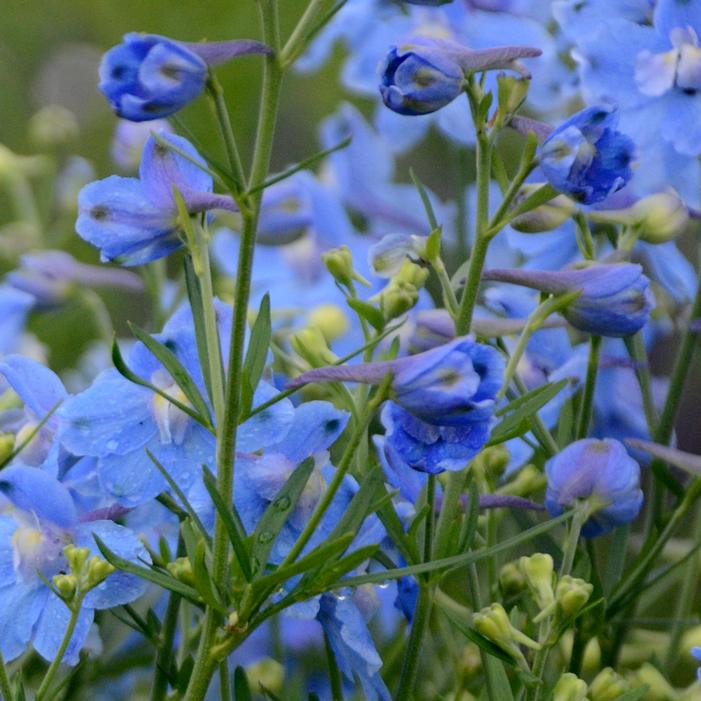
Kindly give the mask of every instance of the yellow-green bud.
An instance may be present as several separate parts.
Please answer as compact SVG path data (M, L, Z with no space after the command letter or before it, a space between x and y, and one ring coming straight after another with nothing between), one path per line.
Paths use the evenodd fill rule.
M487 478L493 482L497 482L503 474L510 460L510 454L508 449L503 445L499 445L483 449L473 461L473 470L480 470Z
M536 233L550 231L560 226L574 214L576 207L572 200L563 195L559 195L548 202L532 210L514 218L510 223L511 228L523 233ZM543 185L539 184L528 184L521 187L514 204L515 207L520 204Z
M407 259L403 262L401 267L395 276L393 276L392 281L398 283L406 283L411 285L418 289L423 287L429 275L429 270L425 267L417 264Z
M319 367L335 363L339 358L329 348L326 340L322 332L317 327L309 327L298 331L290 337L290 342L293 350L313 367Z
M232 631L237 629L239 621L239 615L237 611L232 611L227 618L226 628Z
M322 304L312 309L307 318L308 326L317 328L320 330L327 342L331 342L343 335L349 330L350 324L347 316L341 308L335 304Z
M499 573L499 585L505 597L516 596L526 589L527 585L527 581L521 568L518 563L514 562L509 562L502 566Z
M79 134L79 127L75 114L61 105L54 104L43 107L30 118L28 128L30 139L37 145L50 147L64 145L76 139Z
M542 490L546 484L546 479L544 473L532 465L527 465L516 473L516 477L498 489L498 493L515 496L526 497L530 496Z
M518 111L526 97L530 83L530 79L510 75L503 73L497 75L498 91L497 89L499 110L498 111L498 124L503 125L506 119Z
M384 316L387 321L394 319L402 315L414 307L417 302L419 297L417 288L410 283L394 280L380 293L380 305Z
M347 287L351 285L354 280L369 287L371 284L354 270L352 254L349 248L344 245L322 253L321 257L327 269L338 283Z
M537 605L541 611L550 610L554 601L553 583L554 565L552 557L548 554L541 553L537 553L529 557L524 556L520 558L519 563L527 582L530 591Z
M481 672L482 666L481 656L479 647L473 643L468 643L463 649L461 660L461 670L463 678L467 680L470 680L474 678Z
M192 567L192 564L187 557L181 557L171 562L167 563L166 567L172 576L182 582L191 586L195 586L195 580Z
M606 666L592 681L589 686L589 696L592 701L615 701L618 697L631 690L630 684L620 675L611 668Z
M79 575L82 571L85 564L90 554L90 549L83 547L78 547L72 544L66 546L64 549L64 554L72 573Z
M650 688L642 698L642 701L677 701L679 697L678 693L665 678L658 669L648 662L646 662L640 668L630 675L634 688L646 685Z
M0 461L4 461L8 459L13 452L15 444L15 436L9 433L0 434Z
M73 574L58 574L53 577L53 582L56 588L63 599L70 601L74 596L78 587L78 578Z
M539 649L540 645L518 630L512 625L507 613L501 604L495 603L485 608L474 615L473 624L478 631L521 663L526 661L519 647L520 644L533 649Z
M554 687L552 701L586 701L588 688L586 683L575 675L571 673L565 673L560 678Z
M261 685L273 692L280 692L283 688L285 677L285 669L278 661L265 657L246 667L246 671L249 682L252 688L257 688Z
M584 580L566 575L558 581L556 589L556 597L558 610L564 618L569 618L578 614L590 598L593 591L593 585Z
M111 574L115 571L115 567L110 563L96 555L91 558L87 565L87 573L86 580L87 588L89 589L99 585L103 581Z

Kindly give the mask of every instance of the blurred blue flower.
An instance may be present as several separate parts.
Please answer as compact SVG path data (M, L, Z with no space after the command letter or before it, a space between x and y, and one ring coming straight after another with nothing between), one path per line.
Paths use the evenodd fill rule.
M691 648L690 652L697 662L701 665L701 651L701 647L696 646ZM697 677L700 683L701 681L701 666L697 670Z
M112 48L103 57L99 71L99 88L107 98L118 116L134 121L146 121L164 117L176 112L203 92L207 79L209 66L222 63L240 55L252 53L267 53L271 50L255 41L236 41L209 43L185 43L157 35L129 33L124 36L124 42Z
M99 554L93 536L97 535L118 555L133 562L150 560L148 554L139 540L127 529L108 520L84 521L66 487L41 469L23 466L10 466L0 473L0 562L0 596L4 604L0 609L0 648L6 660L15 659L24 652L30 643L41 656L50 661L56 655L70 617L69 608L45 585L45 580L67 569L63 548L70 544L88 548L92 555ZM76 665L78 656L88 637L96 609L103 609L132 602L146 590L145 581L123 572L115 572L86 595L76 628L65 655L64 662Z
M581 534L587 537L598 536L635 519L643 503L643 494L640 488L640 469L638 463L629 456L623 444L613 439L583 439L571 444L546 463L547 488L545 502L548 511L555 516L574 506L578 500L592 500L595 511L585 524Z
M617 119L615 112L609 108L600 106L588 108L576 114L556 128L544 142L540 150L540 168L552 186L558 190L585 204L592 204L603 200L626 185L632 176L630 164L634 153L634 146L631 139L615 130Z
M13 352L18 348L21 335L25 325L26 318L35 301L33 296L3 283L0 287L0 354Z
M101 261L113 261L128 265L139 265L161 258L182 245L177 208L172 189L178 188L191 214L215 208L237 209L230 198L212 193L212 177L196 164L205 165L202 158L188 141L174 134L160 132L159 137L188 155L189 159L160 144L151 136L145 144L138 179L113 176L91 183L82 189L79 196L79 214L76 224L76 232L85 240L100 249Z

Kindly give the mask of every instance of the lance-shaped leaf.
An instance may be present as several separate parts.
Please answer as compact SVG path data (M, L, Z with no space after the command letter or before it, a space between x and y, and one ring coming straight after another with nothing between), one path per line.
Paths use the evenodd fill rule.
M657 458L691 474L696 476L701 475L701 456L696 455L689 453L667 446L635 438L629 438L624 441L630 447L650 453L653 457Z

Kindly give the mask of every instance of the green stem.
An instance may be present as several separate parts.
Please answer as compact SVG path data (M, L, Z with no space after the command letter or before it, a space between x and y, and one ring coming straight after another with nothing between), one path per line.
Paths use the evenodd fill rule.
M162 641L157 654L153 684L150 697L151 701L164 701L167 695L168 687L169 673L173 660L173 644L176 630L181 598L178 594L171 592L168 601L160 636Z
M332 701L343 701L343 686L341 674L332 648L328 636L324 632L324 643L328 666L329 678L331 690Z
M589 517L590 513L586 507L580 505L575 511L568 530L568 534L563 549L563 557L559 571L559 577L561 578L571 573L578 545L582 527Z
M488 701L500 701L496 696L496 692L497 684L494 678L494 670L493 661L489 654L480 646L480 657L485 678L485 684ZM473 612L480 611L483 605L480 588L479 576L476 563L472 563L467 567L468 583Z
M414 696L414 692L418 671L419 654L430 617L432 606L432 598L429 584L421 580L407 648L402 666L399 685L395 698L398 701L410 701Z
M579 210L574 217L575 222L577 226L578 238L578 242L581 251L585 259L590 260L595 260L595 245L589 224L584 214Z
M644 413L648 429L650 436L654 435L657 423L657 414L652 391L652 383L649 363L642 335L640 332L631 337L626 338L625 341L629 354L635 364L635 373L640 387Z
M591 336L589 357L587 371L580 409L576 435L578 439L585 438L588 432L593 412L593 404L599 364L601 340L601 336Z
M0 651L0 694L2 697L2 701L13 701L13 693L12 693L10 680L4 657Z
M428 511L425 523L424 544L424 562L428 562L432 559L433 545L433 538L435 523L435 507L436 485L436 474L429 474L427 481L427 490L426 499L428 507Z
M221 701L231 701L232 697L231 682L228 661L225 657L218 666L219 671L220 689L219 689Z
M308 37L314 29L323 9L332 4L327 0L312 0L307 7L301 18L280 53L280 62L283 67L290 65L300 54L304 50Z
M47 694L60 667L71 640L77 624L81 610L83 597L80 596L71 603L71 614L68 625L55 657L51 663L40 685L35 697L35 701L41 701Z

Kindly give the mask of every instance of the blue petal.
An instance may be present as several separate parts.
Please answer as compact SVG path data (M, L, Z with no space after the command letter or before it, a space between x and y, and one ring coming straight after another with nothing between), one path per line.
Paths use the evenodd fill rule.
M684 29L690 27L695 31L697 35L701 34L701 5L694 0L657 0L653 18L654 25L657 31L663 36L667 37L673 29L678 28Z
M33 643L36 651L47 661L52 661L56 656L69 623L71 614L65 603L52 593L43 609L37 625ZM77 664L79 660L79 654L87 639L94 616L94 610L84 606L80 612L75 630L63 659L64 663L71 665Z
M17 583L7 587L0 589L0 599L3 603L0 607L0 648L6 661L12 661L25 651L30 641L34 627L46 603L49 592L48 588L42 584L38 586Z
M237 438L237 450L241 452L253 452L274 444L282 440L289 430L294 418L295 410L289 399L284 399L250 418L239 426ZM253 406L260 405L277 395L278 391L268 384L261 382L255 392Z
M16 581L16 575L13 563L13 557L14 549L12 541L12 537L17 528L17 524L14 519L6 516L0 516L0 588L10 585Z

